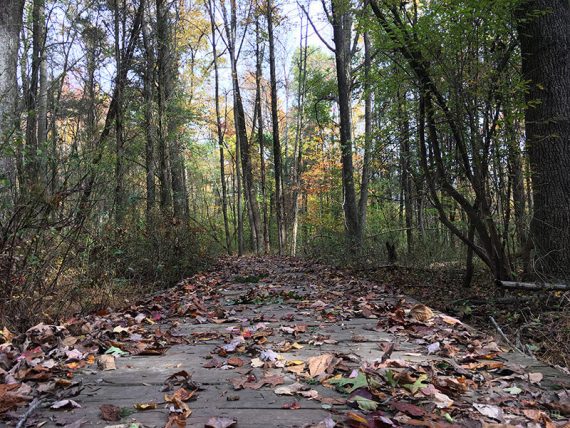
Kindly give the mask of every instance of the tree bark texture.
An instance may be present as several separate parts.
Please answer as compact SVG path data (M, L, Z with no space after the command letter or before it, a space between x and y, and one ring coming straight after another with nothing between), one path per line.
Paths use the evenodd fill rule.
M534 206L534 213L531 223L531 233L536 253L535 267L541 275L564 278L570 276L570 2L566 0L527 0L519 8L520 17L518 30L522 55L522 70L524 79L530 83L526 95L527 107L525 111L527 147L531 170Z

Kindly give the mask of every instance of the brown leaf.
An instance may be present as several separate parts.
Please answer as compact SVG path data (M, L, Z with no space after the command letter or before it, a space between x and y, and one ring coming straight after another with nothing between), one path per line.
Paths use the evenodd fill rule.
M166 402L170 402L174 403L178 400L183 402L188 401L193 397L196 391L197 390L190 391L184 388L179 388L171 395L164 394L164 399Z
M434 314L432 310L428 307L422 304L417 304L412 308L410 312L410 316L417 320L421 322L425 322L433 318Z
M100 406L101 418L106 421L118 421L121 419L120 414L120 408L116 406L109 404L104 404Z
M534 409L523 409L523 414L529 419L535 422L537 422L541 420L544 413L542 411Z
M115 356L111 355L100 355L97 359L97 364L99 369L104 371L115 370L116 370Z
M426 414L425 410L417 406L410 403L402 402L392 402L391 405L393 408L404 413L411 415L411 416L422 417Z
M301 406L299 402L298 401L294 401L289 403L284 403L282 406L283 409L297 410L301 408Z
M232 419L221 417L211 417L205 425L206 428L229 428L233 426L237 423L237 421Z
M232 357L227 360L227 364L237 367L241 367L244 365L244 361L241 358L237 357Z
M311 377L315 377L325 372L329 367L334 357L332 354L324 354L319 356L309 358L307 362L309 370L309 374Z
M187 419L183 414L177 413L173 413L169 415L169 418L165 426L165 428L185 428Z
M202 368L218 368L222 366L223 364L221 361L215 358L210 359L210 360L203 364Z
M21 385L22 384L0 384L0 414L12 409L26 405L32 398L25 395L20 394L18 391Z

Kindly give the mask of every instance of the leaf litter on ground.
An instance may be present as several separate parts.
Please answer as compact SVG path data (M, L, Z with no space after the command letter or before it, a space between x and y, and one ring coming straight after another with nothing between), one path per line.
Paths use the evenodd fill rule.
M333 426L365 427L422 425L426 426L467 425L491 426L498 423L525 426L538 423L550 427L566 427L570 413L570 396L566 388L555 391L542 388L543 375L509 363L501 357L503 350L492 337L471 329L459 320L402 297L396 288L361 279L337 269L296 258L224 258L213 271L188 278L173 288L147 298L122 310L102 310L84 317L76 317L55 325L38 324L22 334L14 334L3 328L0 338L0 417L10 420L35 397L46 398L54 409L80 406L71 397L79 393L81 386L73 383L74 374L94 366L102 370L113 370L125 355L162 355L169 347L179 344L191 345L206 341L220 343L202 366L209 369L242 371L228 382L230 389L270 389L278 396L295 397L281 405L284 410L303 409L303 400L319 400L324 409L334 410L333 416L310 426L329 428ZM169 413L165 423L167 427L184 427L193 412L188 402L197 398L200 388L186 371L179 371L166 378L164 388L164 405ZM358 317L374 322L371 331L359 331L348 340L322 333L322 326L339 326ZM389 335L392 339L379 345L372 360L350 353L350 349L368 341L371 334ZM192 320L196 325L230 325L225 331L217 329L194 331L187 337L175 334L178 319ZM233 427L238 420L213 416L205 426ZM280 318L254 309L277 304L289 312ZM230 289L245 290L242 298L229 302L222 292ZM101 418L116 421L116 407L101 407ZM159 407L158 403L132 403L139 410ZM249 280L245 283L235 281L235 272ZM319 351L322 346L334 346L334 351ZM303 357L295 356L302 349Z

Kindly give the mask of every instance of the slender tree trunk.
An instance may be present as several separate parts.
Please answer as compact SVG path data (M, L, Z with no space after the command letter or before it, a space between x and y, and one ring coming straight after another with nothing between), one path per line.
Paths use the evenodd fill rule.
M168 62L168 15L165 0L156 0L157 26L157 73L158 71L157 81L158 123L157 132L158 142L160 197L160 203L161 209L164 215L169 215L172 204L172 199L170 175L170 164L168 143L167 112L168 94L165 86L165 80L169 71Z
M366 226L368 198L368 194L370 175L370 167L372 147L372 93L370 77L371 65L370 43L368 34L366 31L363 36L364 40L364 101L365 105L364 118L365 123L364 136L364 151L362 173L359 204L359 225L358 229L359 233L358 238L359 245L362 245Z
M266 176L266 167L264 143L263 118L262 93L261 83L262 75L262 60L261 43L259 23L259 17L256 18L256 96L255 100L257 112L257 132L260 157L262 209L263 213L263 246L265 255L270 253L270 244L269 221L267 201Z
M303 150L304 107L306 91L307 60L308 52L307 46L308 44L308 29L309 23L307 22L304 28L301 22L300 35L300 47L298 65L299 81L297 99L297 121L294 148L293 171L292 212L293 212L291 241L291 255L295 256L297 252L298 226L299 220L299 196L301 192L301 177L303 164L302 160Z
M237 17L237 13L235 0L231 0L230 22L228 23L226 12L224 9L224 23L226 35L226 42L230 59L231 73L234 103L234 118L236 133L236 162L241 162L242 178L243 188L254 249L258 253L262 247L258 206L254 188L250 148L248 140L245 113L238 79L236 41ZM241 197L240 195L237 200L240 201ZM242 211L238 207L238 212Z
M285 231L282 180L282 171L281 150L279 130L278 105L277 100L277 87L275 63L275 52L273 28L273 5L272 0L267 0L267 17L269 48L270 79L271 93L271 112L272 120L273 142L274 167L275 173L275 199L276 215L278 234L278 251L279 255L283 255L285 250L286 240Z
M343 205L345 217L345 229L349 245L354 245L358 243L358 236L360 236L360 229L353 170L352 136L351 113L351 82L350 73L351 59L350 44L352 28L352 19L349 0L332 0L333 37L335 45L335 53L340 121L340 138L342 169L342 179L344 198Z
M471 246L467 246L466 265L465 272L463 280L463 288L469 288L471 285L474 272L473 256L474 256L473 248ZM471 224L469 224L468 235L468 240L473 241L475 237L475 227Z
M242 256L244 252L244 239L243 220L242 197L242 186L240 166L240 160L241 156L240 151L240 144L236 139L235 150L235 190L237 197L236 201L237 223L237 241L238 255Z
M531 224L531 233L536 252L535 265L540 274L560 278L570 278L570 175L569 170L570 158L570 4L567 0L525 0L520 7L519 34L522 56L522 70L524 79L530 83L526 95L527 107L525 111L527 146L531 169L534 207L534 214Z
M178 54L175 37L175 28L178 24L178 11L174 12L175 18L171 21L167 3L163 3L163 9L160 20L165 24L160 37L163 41L160 46L163 51L162 60L164 73L158 83L163 87L166 117L166 142L170 163L170 182L172 190L172 202L174 219L187 226L189 218L188 195L186 185L183 148L178 133L180 119L177 113L175 92L178 88ZM174 7L179 7L177 3L173 3Z
M142 25L143 42L145 51L145 68L143 73L144 85L144 97L145 131L145 158L146 192L146 217L147 227L152 227L156 198L155 173L155 158L154 160L156 134L155 123L153 116L153 107L155 76L154 70L155 62L155 57L149 34L147 25L151 23L150 11L144 13L146 17Z
M27 115L26 126L26 145L24 161L25 163L26 189L28 193L35 194L39 194L42 190L40 184L40 164L41 150L39 146L38 137L40 133L38 127L38 120L40 119L39 102L40 70L43 57L45 25L45 0L34 0L32 8L32 59L29 82L29 86L27 91L26 110Z
M406 92L402 93L398 89L398 112L400 143L400 158L401 180L401 206L404 212L404 216L406 233L407 249L408 254L412 252L413 241L412 220L413 216L412 207L412 179L410 170L411 166L410 155L411 157L410 146L410 139L409 122L406 109Z
M46 29L45 2L40 9L39 14L39 27L38 27L40 43L39 72L38 105L37 122L37 141L40 152L37 163L39 174L38 178L42 188L48 190L48 184L47 179L48 175L46 154L48 153L47 146L47 136L48 126L47 122L48 102L48 83L46 53Z
M115 140L116 144L115 161L115 223L118 228L122 228L124 224L126 207L125 178L125 149L123 117L123 89L121 85L115 85L118 88L116 101L117 103L117 112L115 118ZM114 5L115 58L117 73L117 79L121 76L122 60L121 33L120 29L121 13L124 13L124 9L120 4L120 0L115 0Z
M216 25L212 0L208 0L207 4L210 20L211 30L214 71L215 94L216 128L218 141L220 170L220 177L222 193L221 198L225 237L226 248L228 255L231 255L231 237L229 227L227 200L227 190L225 174L224 143L224 136L222 128L219 95L219 77L216 36Z
M512 197L513 201L516 239L522 260L523 272L523 276L529 275L530 269L530 242L528 238L526 211L526 201L524 184L523 163L522 155L519 145L519 133L511 130L507 144L508 155L507 153L508 169L512 186Z

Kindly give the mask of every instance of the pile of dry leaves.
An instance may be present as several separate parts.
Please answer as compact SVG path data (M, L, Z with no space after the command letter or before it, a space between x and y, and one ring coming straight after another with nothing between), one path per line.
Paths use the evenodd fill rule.
M191 346L203 341L215 345L202 361L191 362L211 370L233 370L228 386L236 395L227 395L227 401L238 399L241 390L272 390L276 396L289 397L281 407L292 411L303 409L305 399L316 402L331 415L312 427L481 426L569 427L570 393L562 375L557 390L546 386L542 373L508 361L493 337L473 330L455 318L432 311L429 307L406 300L392 287L357 278L339 270L305 261L283 258L224 258L213 271L190 278L175 287L118 312L103 311L81 319L70 319L57 326L40 324L17 336L4 329L0 337L0 417L14 422L25 418L24 406L39 404L57 410L80 406L82 383L74 380L77 372L86 367L98 365L100 370L113 370L116 357L123 355L161 355L172 345ZM192 414L191 401L199 398L200 390L188 371L180 371L165 379L163 403L133 403L136 411L163 406L168 409L167 427L184 427ZM104 421L119 421L125 417L121 408L105 404L99 411ZM359 319L367 322L348 340L339 338L344 328ZM175 333L180 321L204 326L185 337ZM205 426L228 427L236 425L236 419L212 418ZM358 344L374 345L374 351L357 352ZM371 341L377 334L387 340Z

